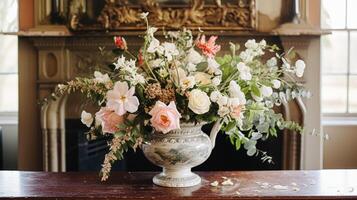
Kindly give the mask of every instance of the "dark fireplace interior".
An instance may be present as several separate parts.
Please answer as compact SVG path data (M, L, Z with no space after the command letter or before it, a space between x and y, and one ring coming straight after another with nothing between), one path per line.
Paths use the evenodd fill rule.
M269 138L268 140L258 143L257 148L268 152L268 155L272 156L274 164L264 163L260 160L260 156L254 156L250 157L246 155L246 151L242 148L240 150L236 151L234 147L230 142L228 137L224 134L219 133L216 141L216 145L209 159L201 165L193 169L199 171L238 170L277 170L282 169L282 154L283 144L282 135L279 133L277 138ZM79 119L66 119L66 171L96 171L100 170L105 154L108 150L105 140L100 139L88 142L84 133L88 130L80 121ZM153 165L144 157L143 153L139 149L136 153L132 151L127 152L124 160L117 162L113 165L113 171L158 171L161 169ZM209 127L204 127L204 132L207 128L209 131Z

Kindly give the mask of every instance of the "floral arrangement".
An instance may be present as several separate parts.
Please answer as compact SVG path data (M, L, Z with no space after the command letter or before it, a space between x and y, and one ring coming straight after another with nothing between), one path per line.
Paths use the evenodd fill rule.
M149 25L147 19L147 13L143 13L141 17L146 21L147 27L143 45L137 54L131 53L124 37L114 37L116 59L109 67L110 71L103 73L96 71L93 78L77 78L65 84L59 85L54 96L79 91L98 104L100 108L94 115L83 110L81 119L84 124L89 127L88 136L91 139L101 136L108 136L109 151L106 155L102 166L101 175L103 181L107 179L114 161L122 159L125 152L130 148L137 149L140 145L151 134L166 134L172 130L179 129L181 123L210 123L219 121L221 125L221 131L227 135L237 150L242 146L246 149L249 156L261 154L262 161L272 162L271 157L264 152L256 148L256 143L260 140L264 140L271 136L277 136L277 129L290 129L301 133L303 128L293 121L285 121L281 114L274 112L273 107L295 98L309 96L308 92L296 81L296 77L302 77L305 69L305 63L301 60L297 60L293 65L285 55L279 55L277 46L268 44L263 40L258 43L254 39L246 41L244 50L239 51L239 46L230 42L230 53L222 56L216 56L222 47L216 43L217 36L207 37L200 32L195 39L190 30L185 29L177 32L164 32L166 42L160 42L154 35L158 29ZM269 59L263 59L263 55L270 53L273 56Z

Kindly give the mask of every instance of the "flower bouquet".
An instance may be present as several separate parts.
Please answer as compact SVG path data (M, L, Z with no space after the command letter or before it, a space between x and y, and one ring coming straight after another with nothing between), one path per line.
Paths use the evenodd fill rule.
M142 18L147 22L147 28L142 48L136 54L129 51L126 41L123 37L114 37L116 58L105 73L96 71L94 77L84 78L78 78L58 86L54 95L61 95L79 91L98 104L100 108L94 115L85 111L82 112L81 120L89 128L88 135L90 139L104 136L108 139L109 151L105 156L101 172L102 181L107 180L113 163L123 158L123 154L130 148L135 149L142 146L146 156L155 163L165 168L167 162L171 165L161 174L166 180L176 178L182 178L182 174L189 178L190 169L185 171L174 170L190 164L195 165L202 163L209 155L214 145L208 144L209 138L199 130L203 124L215 123L213 136L209 139L214 140L216 134L219 130L228 136L232 144L237 150L243 147L249 156L260 155L263 162L272 162L272 158L264 151L257 149L256 144L259 140L264 140L271 136L277 136L277 129L290 129L301 133L303 128L293 121L285 121L280 113L275 113L272 108L293 99L310 95L295 78L303 76L305 64L301 59L292 64L285 54L278 55L279 48L275 45L269 45L263 40L257 43L254 39L246 41L244 50L239 50L239 45L229 43L230 53L225 55L218 56L221 46L216 44L217 36L207 38L201 31L195 39L190 30L185 29L175 32L164 32L165 41L161 42L154 36L158 29L149 25L147 19L147 14L143 13ZM183 135L198 133L190 139L179 139ZM184 148L171 148L176 143L185 144ZM205 157L198 162L192 161L191 157ZM197 150L202 142L206 144L201 150ZM263 55L273 55L268 59L264 59ZM196 182L190 185L199 183L196 176ZM154 156L147 155L158 153ZM150 145L156 147L150 149ZM162 150L166 152L157 153ZM191 146L186 144L191 142ZM170 154L175 151L175 155Z

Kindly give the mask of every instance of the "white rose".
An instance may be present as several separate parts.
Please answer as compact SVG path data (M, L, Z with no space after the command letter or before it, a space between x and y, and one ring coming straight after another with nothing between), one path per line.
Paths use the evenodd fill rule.
M208 112L210 108L211 102L207 94L204 92L198 89L193 89L189 94L189 101L188 106L194 113L199 114L203 114Z
M272 80L273 88L278 89L281 87L281 82L280 81L275 79L276 80Z
M297 60L295 63L296 70L295 72L297 77L302 77L304 73L305 68L306 66L304 61L302 60Z
M202 62L203 58L197 51L192 48L191 48L188 53L187 56L187 62L191 63L196 65L197 64L201 62Z
M270 97L273 93L273 92L272 88L267 86L263 85L260 89L261 94L265 97Z
M243 80L251 80L252 78L252 76L250 72L250 68L242 62L241 62L237 64L237 68L240 74L240 78Z
M211 101L213 102L217 102L220 97L222 96L220 92L216 90L217 91L213 91L210 96Z
M88 127L90 127L93 121L93 118L91 114L83 110L81 114L81 122L87 126Z
M275 57L270 58L267 62L267 66L269 67L273 67L277 66L277 58Z

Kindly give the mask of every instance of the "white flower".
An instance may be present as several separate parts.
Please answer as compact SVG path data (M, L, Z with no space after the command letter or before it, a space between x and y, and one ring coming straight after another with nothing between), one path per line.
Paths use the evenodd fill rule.
M276 79L274 80L272 80L273 88L278 89L281 87L281 81L280 81Z
M279 92L279 96L280 100L284 103L288 103L287 102L286 96L284 92Z
M261 94L265 97L270 97L271 96L273 92L272 88L267 86L263 85L260 89Z
M106 84L111 82L111 80L108 74L102 74L101 72L97 71L95 71L94 74L95 79L94 80L95 82L100 83Z
M191 48L188 53L187 56L187 62L190 63L197 65L198 63L202 62L203 58L196 50L193 49L195 48Z
M259 43L259 45L261 48L265 48L267 43L266 42L263 38Z
M144 76L140 74L136 74L131 82L133 86L134 85L137 85L139 83L140 84L144 84L146 82Z
M286 62L288 61L284 58L281 58L283 62L283 66L281 66L287 70L291 69L289 68L291 67L289 62Z
M162 68L160 68L159 71L159 75L164 78L168 76L169 74L166 69Z
M252 78L252 76L250 72L250 68L242 62L241 62L237 64L238 71L240 72L240 78L243 80L251 80Z
M140 13L140 18L143 19L147 18L147 17L149 14L149 12L144 12Z
M221 77L217 77L219 76L215 77L212 79L212 83L214 86L218 86L221 82Z
M192 63L188 63L186 67L189 72L195 72L197 70L196 65Z
M93 122L93 118L91 114L83 110L81 114L81 122L87 126L88 127L90 127Z
M251 39L249 40L245 43L245 47L249 49L257 49L259 47L258 42L257 44L255 39Z
M246 50L241 52L239 56L242 60L243 61L247 63L252 61L254 57L252 54L252 51L248 51L249 49Z
M182 79L183 81L186 77L186 71L180 67L176 68L178 69L171 69L170 72L171 76L176 84L179 85Z
M269 59L266 64L267 64L268 67L276 67L277 65L277 58L275 57L273 57Z
M164 60L159 58L154 60L149 61L149 65L153 68L157 68L163 66L164 64Z
M193 88L196 83L195 78L194 76L189 76L187 77L182 80L180 80L180 85L184 91L185 90L188 89Z
M109 90L106 95L107 101L107 107L113 110L117 114L121 116L125 114L127 111L131 113L133 113L137 111L139 105L139 101L137 97L135 96L134 95L135 91L135 87L131 87L130 90L127 82L121 82L119 81L114 84L114 86L113 90Z
M164 50L164 54L168 61L170 61L174 58L172 57L175 56L179 55L179 52L175 44L174 43L164 42L162 45L162 46Z
M217 62L214 58L207 58L207 65L208 63L207 71L209 74L213 74L214 73L218 70L219 70L220 65Z
M204 92L198 89L193 89L189 94L189 99L188 106L194 113L199 114L203 114L208 112L210 108L211 102L207 94Z
M218 112L217 112L220 117L223 117L229 114L230 113L230 109L228 107L224 106L220 106L218 110Z
M217 91L213 91L210 95L210 100L213 102L217 102L220 97L222 96L220 92L216 90Z
M241 105L240 100L239 98L229 98L228 101L227 105L230 106L235 107L239 105Z
M160 41L158 39L154 38L152 38L152 40L150 42L149 46L147 50L148 53L152 53L159 52L157 53L162 54L164 50L162 46L160 46Z
M228 104L228 97L226 96L220 96L217 101L217 104L220 106L224 106Z
M154 37L154 33L159 29L155 27L149 27L147 30L147 35L149 35L152 39Z
M295 63L295 68L296 66L295 72L297 77L302 77L304 73L305 68L306 66L304 61L299 59L299 61L298 59Z
M246 103L246 99L244 94L241 90L240 86L234 81L231 81L229 85L229 93L230 97L234 98L238 98L240 102L240 104L244 104Z
M125 65L126 61L126 60L124 56L122 54L119 58L118 56L118 59L116 63L114 63L115 67L115 69L124 68L126 64Z

